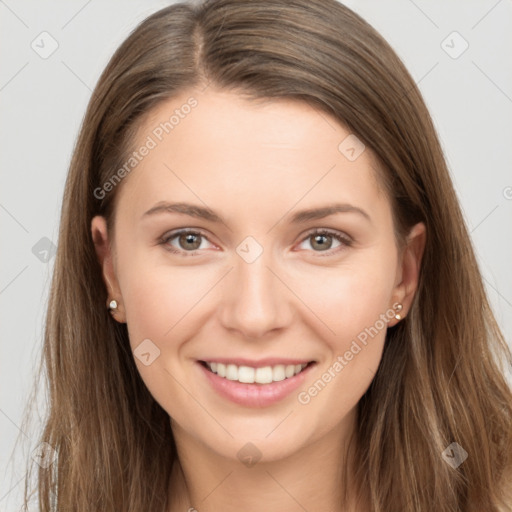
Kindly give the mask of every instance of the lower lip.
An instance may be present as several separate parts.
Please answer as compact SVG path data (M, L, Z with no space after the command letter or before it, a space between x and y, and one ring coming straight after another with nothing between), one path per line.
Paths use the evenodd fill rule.
M251 384L234 381L221 377L207 369L202 363L198 362L200 368L214 389L222 396L237 404L249 407L265 407L276 403L285 398L302 384L310 370L315 366L315 363L311 364L295 376L279 381L266 384Z

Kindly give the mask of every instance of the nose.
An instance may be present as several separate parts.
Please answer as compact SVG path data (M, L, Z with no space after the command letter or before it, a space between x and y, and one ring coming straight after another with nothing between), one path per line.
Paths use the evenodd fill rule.
M263 251L260 257L250 263L235 254L234 267L226 278L221 294L220 309L220 319L224 328L231 331L237 331L241 337L254 340L261 339L271 332L281 330L291 323L293 315L291 299L293 295L285 283L286 281L272 262L270 256L270 251Z

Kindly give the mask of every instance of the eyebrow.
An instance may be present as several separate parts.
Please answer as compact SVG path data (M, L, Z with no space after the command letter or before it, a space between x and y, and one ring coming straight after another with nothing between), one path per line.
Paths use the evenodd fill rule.
M224 219L219 215L209 208L182 202L177 203L159 202L154 206L143 214L143 219L149 216L162 213L179 213L217 223L225 223ZM290 218L290 223L295 224L300 224L308 221L321 219L339 213L358 213L371 222L372 220L369 214L361 208L348 204L340 204L338 203L322 207L303 210L296 213Z

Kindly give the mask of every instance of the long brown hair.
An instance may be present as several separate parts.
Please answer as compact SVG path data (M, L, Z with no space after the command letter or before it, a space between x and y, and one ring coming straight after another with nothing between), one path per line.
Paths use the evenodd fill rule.
M388 330L382 360L375 378L358 405L356 475L360 488L367 490L373 512L413 510L417 512L512 511L512 394L504 376L504 362L511 363L512 356L490 309L475 256L434 126L417 86L391 47L365 20L335 0L212 0L200 3L175 3L144 20L115 52L92 94L74 151L65 187L57 252L46 321L42 363L47 374L49 408L40 441L48 443L59 454L50 468L38 468L39 510L120 512L166 511L171 464L177 456L168 415L149 393L138 373L129 344L126 325L113 322L106 308L107 295L90 232L92 216L105 215L111 228L119 186L99 199L95 193L125 162L144 116L160 103L189 88L210 85L256 98L291 98L304 101L348 127L378 157L380 177L392 204L397 240L402 240L411 226L420 221L426 224L427 238L418 287L411 311L403 321ZM446 462L441 453L454 441L468 453L468 458L455 469Z

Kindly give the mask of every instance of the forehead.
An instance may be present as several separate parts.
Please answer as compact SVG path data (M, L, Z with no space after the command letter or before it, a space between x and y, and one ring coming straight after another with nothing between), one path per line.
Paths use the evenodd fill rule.
M139 128L134 146L135 151L145 149L136 166L123 185L132 205L139 209L162 200L191 199L214 203L216 207L240 206L243 210L272 206L277 213L291 208L300 200L302 207L321 198L330 202L357 197L368 205L382 198L382 190L377 180L378 166L373 154L345 127L332 117L304 102L286 99L266 100L252 100L232 92L220 91L209 86L205 91L189 90L159 105L148 114Z
M279 153L286 155L300 154L319 159L327 151L335 160L340 154L339 143L350 135L357 146L355 135L330 115L303 101L286 98L271 99L251 98L233 92L218 90L209 85L205 91L191 90L183 93L157 106L147 115L138 132L139 140L148 135L152 137L158 145L187 142L187 146L201 143L201 152L214 156L218 154L218 148L228 146L234 151L243 150L248 159L255 155L261 158L267 154L274 157ZM367 163L374 157L367 152L366 158Z

